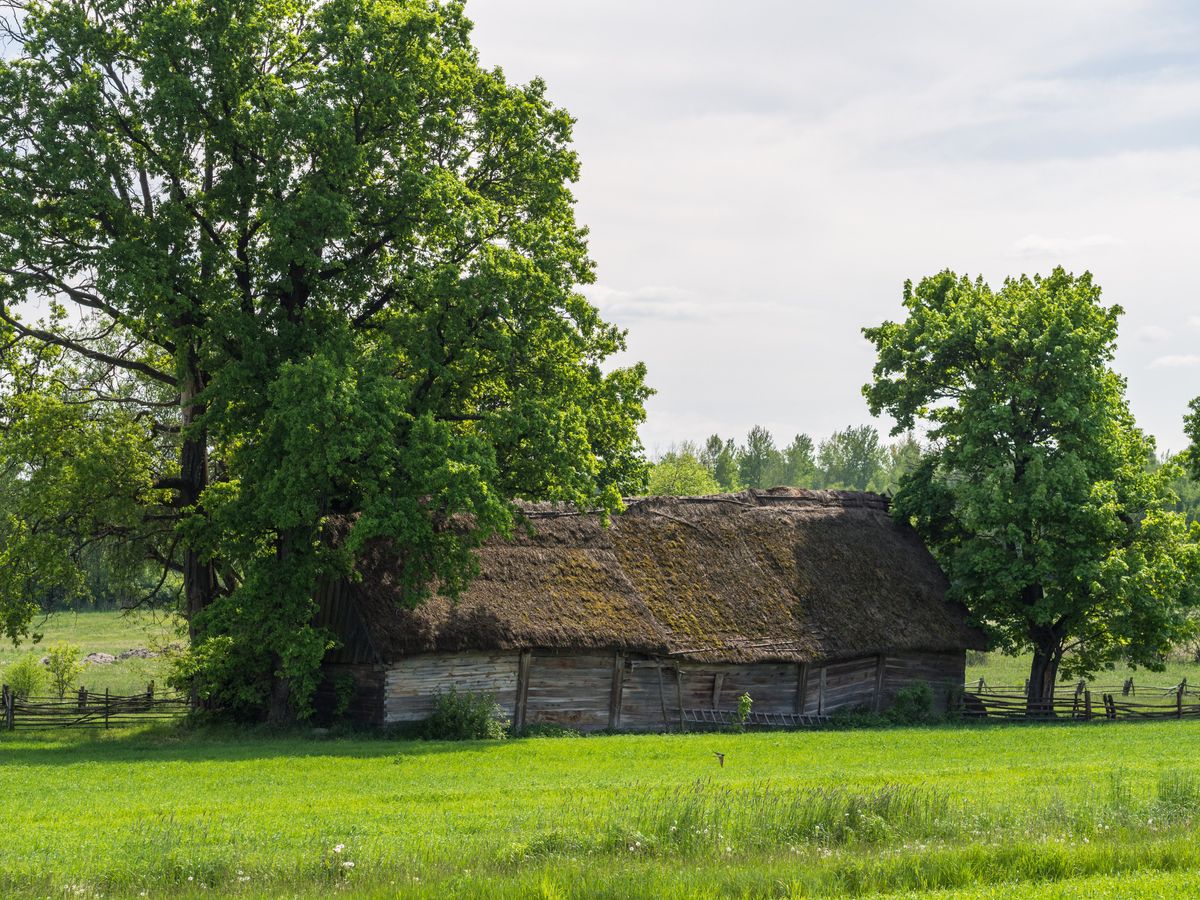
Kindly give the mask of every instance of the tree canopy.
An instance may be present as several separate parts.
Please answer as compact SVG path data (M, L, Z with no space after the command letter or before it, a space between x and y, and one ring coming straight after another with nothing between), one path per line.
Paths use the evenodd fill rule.
M660 496L699 496L720 493L723 487L699 459L697 448L692 444L686 442L667 451L651 466L648 484L648 494Z
M461 3L430 0L108 0L102 3L28 1L9 6L10 57L0 61L0 343L3 348L3 530L0 623L13 638L27 633L30 584L79 586L80 547L99 545L131 562L149 560L182 578L195 655L190 672L213 703L247 714L305 712L330 635L313 627L314 589L323 578L353 576L355 554L369 541L388 540L402 550L407 602L420 603L434 584L453 595L473 573L472 547L514 524L513 498L555 499L611 511L645 484L637 427L644 417L644 368L604 365L626 343L577 290L594 276L570 187L579 172L568 113L550 103L542 81L517 86L479 64ZM350 524L335 540L331 516Z
M1124 380L1111 369L1121 308L1101 304L1100 289L1088 274L1075 277L1058 268L1046 277L1008 279L999 291L947 271L904 287L905 319L864 330L878 351L873 382L863 389L873 414L888 411L902 430L927 422L931 446L917 468L903 479L893 507L896 514L915 523L949 574L954 596L964 601L1001 650L1033 652L1029 693L1031 705L1050 694L1058 675L1087 675L1119 659L1156 669L1171 645L1189 632L1188 610L1196 601L1200 566L1196 533L1172 507L1173 466L1153 467L1153 441L1137 428L1124 399Z

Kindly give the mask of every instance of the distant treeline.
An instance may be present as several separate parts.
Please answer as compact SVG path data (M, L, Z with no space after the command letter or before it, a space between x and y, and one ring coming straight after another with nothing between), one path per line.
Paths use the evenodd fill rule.
M806 433L797 434L786 446L779 447L770 431L760 426L752 427L743 443L714 434L702 443L686 441L673 445L658 457L651 467L648 490L651 495L693 496L755 488L785 486L801 488L838 489L895 493L903 476L917 465L923 454L923 446L912 434L887 442L873 426L848 426L817 443ZM1171 483L1178 498L1174 508L1192 520L1200 519L1200 482L1189 476L1184 465ZM1152 462L1152 469L1181 461L1168 453Z
M911 434L891 443L883 440L876 428L869 426L850 426L817 443L808 434L800 433L781 449L768 429L754 425L743 443L714 434L702 444L686 441L673 446L652 465L649 484L650 494L677 495L698 495L752 488L767 488L782 485L801 488L829 488L894 492L901 477L919 462L923 448Z

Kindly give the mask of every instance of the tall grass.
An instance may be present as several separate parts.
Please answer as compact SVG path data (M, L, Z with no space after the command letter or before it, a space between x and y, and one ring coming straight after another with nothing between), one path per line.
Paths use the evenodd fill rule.
M744 787L726 787L706 779L668 789L631 789L627 795L633 801L608 810L607 833L610 847L650 853L696 854L792 848L803 843L825 847L874 846L907 838L931 837L946 820L950 801L940 792L913 785L887 784L865 792L839 787L793 787L766 783Z
M0 896L99 895L177 894L347 896L695 896L838 895L968 889L1200 870L1200 766L1191 752L1200 728L1190 722L1071 729L1052 726L900 729L831 733L609 737L468 743L325 740L167 731L138 736L0 735L0 791L4 792L7 842L0 846ZM724 769L712 760L714 748L728 754Z

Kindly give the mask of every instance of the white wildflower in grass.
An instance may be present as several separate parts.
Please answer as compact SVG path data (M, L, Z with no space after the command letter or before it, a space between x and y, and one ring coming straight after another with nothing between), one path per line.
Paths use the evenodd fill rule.
M355 867L355 863L348 860L342 863L342 867L345 869L352 869Z
M333 852L336 854L341 854L345 848L344 844L339 843L333 847Z

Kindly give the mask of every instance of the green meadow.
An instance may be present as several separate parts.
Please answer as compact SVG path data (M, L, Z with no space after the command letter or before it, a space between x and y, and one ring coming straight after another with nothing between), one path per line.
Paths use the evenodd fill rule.
M921 892L936 896L1158 896L1200 889L1200 844L1194 837L1200 802L1200 722L940 727L808 732L528 738L465 744L175 729L82 734L17 732L0 736L0 783L7 840L0 844L0 896L111 896L165 895L324 896L336 890L354 896L859 896Z
M42 635L42 640L35 644L27 640L17 646L0 636L0 682L6 666L28 653L43 657L49 644L62 641L79 646L82 657L92 653L105 653L115 657L128 650L141 649L157 652L186 639L181 620L175 616L158 612L82 611L60 611L34 621L34 631ZM93 691L109 690L116 694L140 693L153 680L159 688L164 688L168 662L164 657L150 658L133 657L109 663L85 665L77 683Z
M0 732L0 784L6 840L0 844L0 896L297 896L696 897L743 896L1115 897L1200 895L1200 844L1194 837L1200 806L1200 721L1141 724L989 725L757 733L527 738L456 744L296 731L288 734L186 727L90 732ZM156 648L179 638L174 620L100 612L56 615L42 625L46 641L69 640L88 652ZM163 659L133 660L86 668L81 680L92 689L132 690L165 673ZM1022 662L992 655L968 677L1013 684ZM1191 676L1188 663L1153 677L1156 684ZM0 646L0 669L24 651Z

